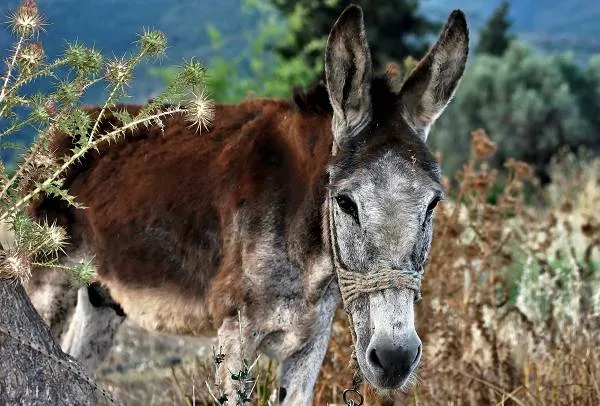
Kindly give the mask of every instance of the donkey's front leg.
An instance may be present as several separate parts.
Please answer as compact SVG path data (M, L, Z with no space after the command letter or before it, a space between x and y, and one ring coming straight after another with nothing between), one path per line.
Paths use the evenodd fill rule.
M279 374L279 387L275 404L284 405L298 405L302 404L311 405L313 400L314 387L329 343L333 318L338 301L337 295L332 294L325 297L319 309L318 318L315 322L312 337L299 349L281 363Z
M256 351L262 336L255 328L242 317L230 317L225 319L218 331L218 348L215 349L215 360L218 364L217 380L216 385L218 385L217 392L213 394L218 398L226 394L229 401L227 404L244 404L244 400L239 399L244 393L249 395L253 385L250 376L245 376L256 357Z
M304 347L285 360L281 363L280 372L279 387L275 404L280 405L298 405L302 404L311 405L313 401L313 393L316 380L325 355L330 336L330 328L322 330L313 340L306 343Z

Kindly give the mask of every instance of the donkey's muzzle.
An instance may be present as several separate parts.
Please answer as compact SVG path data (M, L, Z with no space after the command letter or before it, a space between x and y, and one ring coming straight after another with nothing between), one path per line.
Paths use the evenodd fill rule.
M366 357L369 368L374 377L378 382L377 386L387 388L397 388L405 383L408 377L418 364L421 356L422 343L415 331L399 340L392 340L391 337L373 337L370 344L367 349Z

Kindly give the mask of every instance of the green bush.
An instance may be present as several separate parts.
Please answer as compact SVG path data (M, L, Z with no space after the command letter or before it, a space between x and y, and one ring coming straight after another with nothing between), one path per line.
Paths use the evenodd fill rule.
M234 58L213 57L207 64L207 87L213 100L223 103L238 102L248 97L288 97L295 86L307 86L316 79L323 69L322 62L309 64L307 54L313 48L307 47L306 51L286 59L273 51L277 44L289 41L292 34L290 28L298 24L298 18L294 16L287 17L281 16L275 7L265 0L245 0L242 7L244 11L255 15L257 19L256 33L246 33L247 43L246 50ZM215 27L207 27L207 35L210 37L213 49L217 50L228 45ZM166 84L170 84L174 77L175 68L152 68L150 72L155 76L161 77ZM317 47L324 47L324 44L312 44Z
M534 164L537 174L545 178L550 158L562 147L575 148L585 146L598 149L600 145L600 122L598 115L600 104L600 58L593 59L587 68L580 67L571 55L546 56L536 52L519 42L513 42L503 56L481 55L474 60L468 68L453 101L432 131L431 144L441 151L445 168L451 172L458 168L468 157L470 132L477 128L484 128L497 145L496 163L504 162L508 156Z

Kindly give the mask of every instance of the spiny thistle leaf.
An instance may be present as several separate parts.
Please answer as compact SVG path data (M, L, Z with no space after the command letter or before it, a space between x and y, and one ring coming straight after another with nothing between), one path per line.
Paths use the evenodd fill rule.
M0 142L0 149L10 149L20 151L26 151L26 149L22 144L14 142L7 141L4 141Z
M167 47L167 39L164 33L160 31L156 30L145 30L143 34L139 35L138 43L141 53L149 56L160 57L164 55Z
M14 233L14 242L12 248L29 258L34 258L40 255L55 255L64 249L67 243L67 239L66 232L55 224L42 224L21 213L17 213L12 220L12 229Z
M78 263L72 270L74 276L77 281L82 284L89 284L94 276L95 272L94 259L90 259L88 260L83 260Z
M58 129L72 136L78 135L82 138L86 137L92 125L92 121L89 115L84 111L80 109L75 109L56 123L58 128Z
M14 233L14 241L11 247L26 255L27 257L34 258L40 255L56 255L58 252L63 251L67 244L67 236L65 230L55 224L40 223L21 213L17 213L12 220L12 229Z
M12 229L14 232L14 246L30 250L32 245L37 244L37 238L39 235L39 225L29 217L21 213L17 213L12 219Z
M120 121L122 126L126 126L133 122L134 119L128 111L124 109L116 111L115 110L112 114Z
M98 73L102 67L103 61L102 54L93 48L88 48L76 42L68 45L64 58L67 64L77 69L80 74L87 75Z
M50 184L41 184L39 185L42 191L48 194L48 195L62 199L70 205L76 208L84 208L84 206L76 202L75 197L70 195L66 190L61 189L62 185L57 181Z
M49 100L45 98L45 96L41 94L35 94L32 98L30 103L31 111L31 117L34 121L44 123L48 123L50 119L52 111L49 107Z

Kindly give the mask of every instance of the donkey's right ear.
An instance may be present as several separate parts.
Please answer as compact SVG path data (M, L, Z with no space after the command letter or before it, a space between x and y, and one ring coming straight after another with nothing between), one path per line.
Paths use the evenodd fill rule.
M328 39L325 57L325 70L328 93L333 110L332 128L334 136L334 143L339 146L362 130L371 119L371 104L370 89L372 74L372 63L364 26L362 9L354 4L345 9L334 25Z

